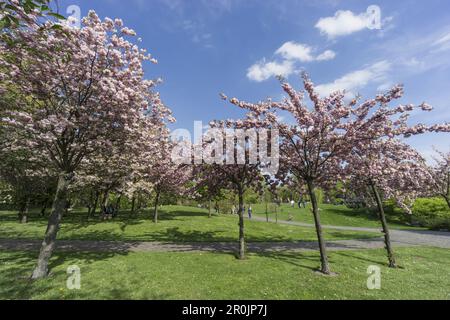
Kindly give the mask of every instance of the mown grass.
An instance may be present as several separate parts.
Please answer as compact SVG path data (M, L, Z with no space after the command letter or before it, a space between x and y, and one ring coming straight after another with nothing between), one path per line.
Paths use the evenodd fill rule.
M86 212L73 212L64 217L57 239L72 240L140 241L183 242L215 242L236 241L238 237L238 217L229 215L214 216L208 219L206 210L197 208L177 206L166 206L161 211L158 224L153 223L150 211L134 217L123 211L115 220L103 221L98 218L87 220ZM246 239L251 242L272 241L280 242L285 241L313 241L317 239L314 228L310 228L254 221L246 221ZM28 224L19 224L16 213L2 211L0 215L0 239L42 239L47 225L47 218L39 217L37 214L31 215ZM376 233L333 230L325 230L325 238L329 240L356 239L372 238L382 236Z
M313 272L318 267L319 259L318 253L314 252L258 254L252 252L247 260L239 261L230 254L208 253L138 253L117 254L97 253L56 253L51 260L52 275L47 279L32 282L27 279L34 264L37 253L23 252L0 252L0 299L200 299L353 299L450 299L450 256L448 250L429 248L400 248L395 250L402 269L389 269L386 265L386 255L383 249L339 252L329 252L332 270L340 274L335 277L324 277ZM66 271L69 265L78 265L81 270L81 290L70 290L66 287L67 275ZM367 290L367 269L369 265L381 266L381 290Z
M368 209L352 209L342 205L336 205L320 204L320 216L322 224L326 225L359 227L380 228L380 222L376 214ZM297 203L293 208L288 204L283 204L277 209L278 213L274 212L274 205L269 205L269 218L273 220L285 221L290 219L293 221L314 224L313 216L311 212L311 206L309 203L306 208L298 208ZM407 225L397 216L390 216L388 222L390 227L394 229L420 229L422 228L412 227ZM256 204L251 206L255 215L266 217L266 208L265 204Z

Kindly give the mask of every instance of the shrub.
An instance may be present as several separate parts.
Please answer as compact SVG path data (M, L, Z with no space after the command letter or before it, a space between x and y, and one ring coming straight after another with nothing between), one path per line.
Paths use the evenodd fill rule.
M412 209L413 213L413 219L420 223L422 225L434 229L446 229L450 230L450 211L444 199L440 198L420 198L416 200L414 205Z

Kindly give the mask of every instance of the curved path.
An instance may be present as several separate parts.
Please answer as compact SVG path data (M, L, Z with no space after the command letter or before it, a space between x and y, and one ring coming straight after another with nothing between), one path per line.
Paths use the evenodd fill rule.
M450 232L442 231L418 230L413 229L407 230L390 229L391 240L394 245L418 245L431 246L445 248L450 248ZM359 227L343 226L321 225L323 229L330 229L346 231L353 231L372 232L382 234L382 228ZM302 223L303 222L278 220L278 224L284 224L315 228L314 224ZM252 220L266 222L266 218L260 217L252 217ZM275 223L275 220L269 219L269 222ZM361 242L361 240L356 240L357 242ZM373 238L372 241L368 241L373 243Z

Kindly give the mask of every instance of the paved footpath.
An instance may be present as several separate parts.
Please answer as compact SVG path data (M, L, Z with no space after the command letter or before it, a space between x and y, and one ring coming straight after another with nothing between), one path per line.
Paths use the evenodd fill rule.
M392 242L397 245L411 245L415 246L419 245L439 247L444 248L450 248L450 232L441 231L419 230L412 229L406 230L407 229L400 230L394 229L390 229L390 233ZM380 228L357 227L345 226L322 225L322 229L327 229L347 231L355 231L379 233L382 234L382 229ZM278 224L284 224L314 228L315 226L311 224L293 221L288 221L278 220ZM252 220L267 222L265 217L253 217ZM275 223L275 220L269 219L269 222ZM373 242L373 238L372 241L367 240L369 243ZM361 240L357 240L357 242L361 242Z
M236 242L187 242L183 243L147 242L103 241L75 240L66 241L62 240L57 240L57 251L68 251L75 252L79 251L96 252L234 252L237 246ZM443 232L420 230L391 230L391 242L394 247L429 246L450 249L450 232ZM379 238L355 240L343 240L327 241L327 248L334 251L384 248L383 238L380 229L372 228L349 227L339 226L330 226L324 225L323 229L331 229L351 231L360 231L381 233ZM299 241L297 242L256 242L248 243L248 250L252 252L289 251L318 250L317 242L313 241ZM0 250L29 250L36 251L40 249L41 240L32 240L0 239ZM306 227L314 227L314 225L299 222L289 221L277 221L281 224L285 224L296 225ZM254 220L265 221L265 218L255 217Z

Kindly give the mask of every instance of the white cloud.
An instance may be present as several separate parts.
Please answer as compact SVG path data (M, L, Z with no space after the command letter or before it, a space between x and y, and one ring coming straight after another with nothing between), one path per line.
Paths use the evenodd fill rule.
M335 58L336 54L334 51L330 50L326 50L321 54L316 57L316 60L319 61L324 61L331 60Z
M320 18L315 27L319 29L321 33L326 35L330 38L335 38L339 36L349 35L355 32L360 31L366 28L368 24L368 19L366 13L362 13L358 15L354 14L353 12L348 10L344 11L342 10L338 10L333 17Z
M441 37L432 44L434 45L440 45L450 42L450 33L447 34Z
M375 52L384 59L390 61L396 68L395 73L397 77L401 76L400 80L415 74L421 74L435 69L442 70L450 68L450 59L447 57L450 49L450 25L447 25L430 33L430 31L402 33L402 34L391 38L385 41L374 43L369 49Z
M371 83L376 83L387 82L387 72L391 69L391 65L388 61L384 60L373 64L363 69L357 70L349 73L334 81L330 83L320 85L316 87L316 89L320 95L325 96L333 92L340 90L344 90L353 94L355 90L361 89Z
M262 61L258 62L250 67L247 72L247 76L250 80L260 82L268 79L274 76L278 76L278 75L286 77L294 73L298 62L303 62L324 61L334 59L337 54L331 50L327 50L317 56L314 55L314 49L306 44L297 43L292 41L288 41L275 51L275 55L281 56L282 60L280 61L272 61L266 62L265 58Z
M431 52L438 52L443 51L450 50L450 33L449 33L442 36L438 39L432 44L433 47L437 47L437 49L435 49Z
M250 80L260 82L268 79L274 76L282 75L286 77L290 75L294 72L294 63L289 60L285 60L281 63L273 61L269 62L265 62L265 59L255 64L250 67L247 72L247 76Z
M309 62L313 60L312 52L312 48L307 45L293 42L294 41L290 41L283 44L275 53L281 56L287 60L298 60L302 62Z

